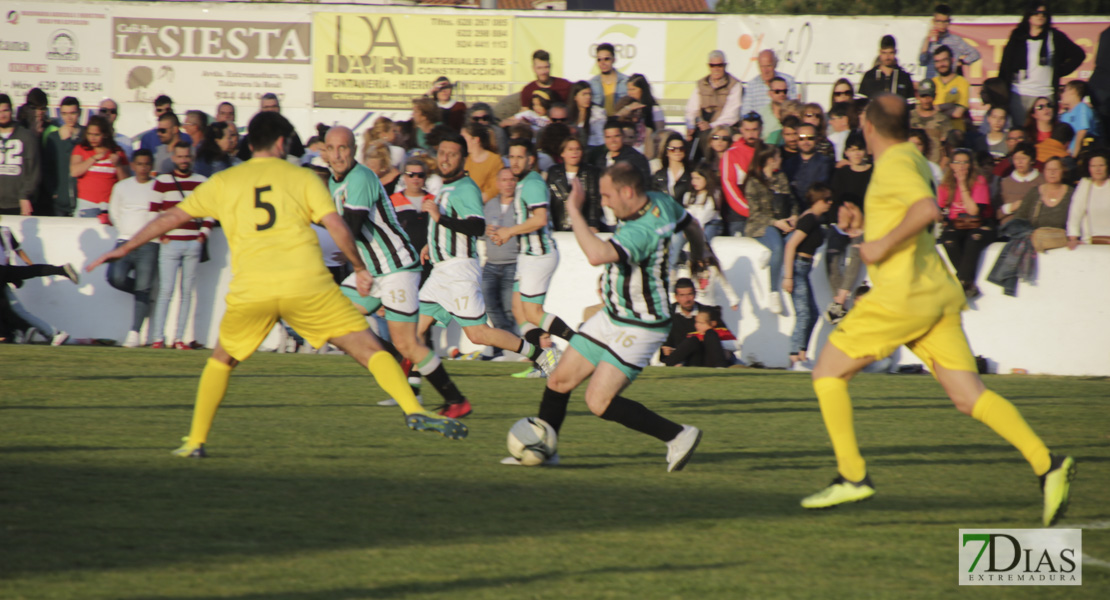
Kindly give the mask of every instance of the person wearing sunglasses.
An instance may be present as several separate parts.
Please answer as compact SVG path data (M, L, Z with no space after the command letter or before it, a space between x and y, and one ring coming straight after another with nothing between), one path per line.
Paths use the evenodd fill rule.
M953 12L950 6L946 4L938 4L934 9L929 33L923 42L919 58L919 63L926 68L925 78L932 78L938 74L939 69L935 62L935 52L941 45L949 48L954 61L952 67L955 72L962 73L962 65L969 65L980 60L980 53L960 36L956 35L949 30L953 17Z
M1011 94L1010 114L1015 124L1023 122L1033 106L1043 97L1054 98L1060 79L1071 74L1082 64L1086 57L1086 52L1061 31L1053 27L1051 12L1045 0L1031 0L1020 23L1014 28L1003 51L998 74L1010 86Z
M1059 121L1055 104L1048 96L1041 96L1034 99L1024 123L1023 128L1029 140L1035 144L1043 142L1051 137L1053 130Z
M191 148L191 138L186 141L180 132L180 120L173 112L163 113L159 118L158 126L155 130L160 143L153 149L155 174L171 173L174 169L174 163L172 157L174 147L179 141L188 143Z
M537 78L523 87L520 96L521 108L525 110L532 108L533 91L540 90L546 91L553 102L570 102L572 84L569 80L552 76L551 57L547 50L539 49L532 54L532 70Z
M597 45L595 53L599 73L589 80L593 103L604 108L608 116L613 116L617 113L615 107L617 102L628 94L628 85L629 77L615 69L615 49L612 44L605 42Z
M734 126L739 119L741 100L742 83L727 71L728 62L722 50L714 50L708 54L708 64L709 74L705 77L697 80L696 85L685 107L685 118L688 135L688 139L694 142L694 151L690 154L704 155L708 149L708 131L719 126Z
M467 119L468 124L472 122L478 123L488 127L493 135L493 151L503 154L507 150L509 139L509 135L505 128L502 128L496 121L493 108L487 103L483 102L477 102L469 105Z
M758 112L772 101L771 95L772 81L775 77L783 78L787 85L786 99L795 99L799 97L797 86L792 76L777 70L778 58L773 50L767 49L760 52L757 58L759 74L743 84L741 115L753 112Z
M940 164L941 158L944 153L943 144L952 128L951 121L947 115L937 109L935 103L936 89L932 79L926 79L921 82L917 90L917 103L910 115L910 127L914 129L922 129L929 135L931 142L931 151L926 156L929 161Z
M883 35L880 41L878 64L864 74L859 86L859 94L871 98L882 92L889 92L899 95L908 101L914 98L914 83L911 75L899 65L897 55L897 43L893 35Z
M158 146L162 143L158 135L157 119L168 113L174 113L172 97L163 94L156 97L153 102L156 121L155 127L143 133L140 139L140 149L146 149L155 152ZM183 139L191 143L193 139L183 136ZM157 168L157 161L155 165Z
M776 76L771 81L771 85L769 90L771 102L760 109L758 113L763 121L762 138L765 143L776 145L781 145L782 139L782 126L781 121L786 115L784 108L788 91L788 84L784 78Z
M106 99L101 101L98 107L98 114L106 119L110 125L114 128L119 114L118 104L112 99ZM130 161L134 151L132 139L126 135L115 131L114 136L116 143L124 152Z

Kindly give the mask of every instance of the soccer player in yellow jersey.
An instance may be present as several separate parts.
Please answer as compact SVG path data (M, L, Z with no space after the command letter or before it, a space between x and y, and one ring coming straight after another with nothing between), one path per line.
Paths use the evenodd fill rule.
M285 161L285 139L293 128L279 113L261 112L248 125L248 140L253 152L252 160L213 176L187 199L143 228L127 243L103 255L87 267L90 271L104 262L118 259L153 239L191 219L209 217L219 220L227 237L231 255L232 276L217 344L201 376L191 429L184 445L173 453L180 457L205 457L204 447L215 413L227 390L231 370L254 352L279 319L283 319L316 348L330 341L368 369L383 389L399 401L411 429L436 431L451 439L465 438L468 429L457 420L422 411L397 361L381 345L368 328L366 320L343 295L324 264L317 238L309 223L322 224L355 269L359 294L367 295L374 280L356 249L350 230L338 213L327 189L315 173Z
M874 285L832 333L813 371L814 387L838 463L838 475L830 486L801 501L803 508L824 508L868 498L876 493L857 445L852 419L852 408L847 386L850 379L871 362L886 357L903 343L924 361L959 410L982 422L1019 449L1039 477L1044 495L1043 521L1046 527L1056 522L1066 510L1070 483L1076 471L1072 457L1052 455L1011 403L983 385L963 330L960 313L965 307L963 289L941 260L929 229L940 216L926 159L908 141L908 109L903 98L886 92L873 98L865 112L862 126L868 147L875 156L874 172L865 197L866 222L861 253Z

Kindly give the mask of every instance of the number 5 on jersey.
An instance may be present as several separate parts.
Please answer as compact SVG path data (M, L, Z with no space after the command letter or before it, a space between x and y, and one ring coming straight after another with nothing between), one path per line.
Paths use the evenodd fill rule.
M263 193L272 191L271 186L255 187L255 207L260 208L266 211L268 215L268 220L264 223L256 225L257 231L264 231L274 226L276 219L276 210L274 205L263 201L262 198Z

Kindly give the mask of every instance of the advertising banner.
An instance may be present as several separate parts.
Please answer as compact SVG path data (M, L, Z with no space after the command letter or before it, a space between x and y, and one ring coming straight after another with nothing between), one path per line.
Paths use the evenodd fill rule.
M0 29L0 92L9 94L16 107L22 104L28 90L36 86L46 92L51 105L55 106L64 96L76 96L85 105L95 105L110 86L111 69L103 51L110 38L110 27L107 9L94 5L33 4L18 3L5 4L2 22Z
M111 54L118 101L148 105L160 94L170 95L178 106L201 109L215 114L216 105L225 100L237 105L244 116L254 113L262 95L271 91L277 95L283 106L308 106L310 98L308 82L311 75L311 25L306 15L272 10L254 11L232 10L205 12L153 6L137 6L131 10L116 9L112 22Z
M316 107L359 109L409 109L413 98L428 92L437 76L445 76L454 82L464 82L467 102L496 102L511 91L513 32L513 17L503 15L484 16L478 10L447 14L387 14L317 13L314 18L313 81L313 102Z

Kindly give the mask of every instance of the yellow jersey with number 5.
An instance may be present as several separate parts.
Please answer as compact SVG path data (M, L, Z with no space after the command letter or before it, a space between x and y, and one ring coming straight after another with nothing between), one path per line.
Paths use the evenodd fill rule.
M317 293L324 287L336 284L325 266L316 234L310 226L336 210L330 194L320 178L310 169L296 166L280 158L253 158L247 162L218 173L196 189L179 207L194 218L210 217L219 221L228 241L231 257L232 278L228 294L242 301L256 301Z

